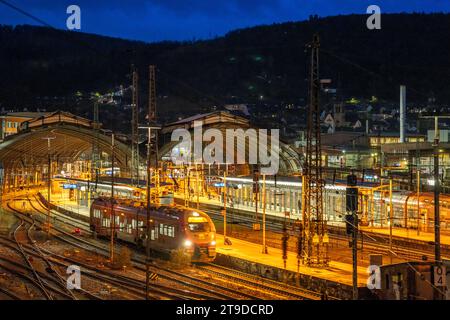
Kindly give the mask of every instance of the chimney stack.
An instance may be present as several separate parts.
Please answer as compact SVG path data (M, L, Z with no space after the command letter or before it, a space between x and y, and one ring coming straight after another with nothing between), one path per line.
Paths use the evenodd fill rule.
M405 132L406 112L406 86L402 85L400 87L400 143L404 143L405 141Z

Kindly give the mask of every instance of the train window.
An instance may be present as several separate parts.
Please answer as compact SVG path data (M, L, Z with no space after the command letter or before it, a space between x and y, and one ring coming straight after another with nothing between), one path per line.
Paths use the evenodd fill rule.
M127 228L126 232L130 234L132 234L132 225L131 224L127 224Z
M173 237L175 237L174 229L176 229L172 226L168 227L168 236Z
M94 218L100 218L100 210L96 209L95 208L93 214Z
M159 234L171 237L175 237L175 227L163 224L160 224L159 227Z
M188 227L191 232L209 232L210 230L210 225L206 222L203 222L199 223L188 223Z

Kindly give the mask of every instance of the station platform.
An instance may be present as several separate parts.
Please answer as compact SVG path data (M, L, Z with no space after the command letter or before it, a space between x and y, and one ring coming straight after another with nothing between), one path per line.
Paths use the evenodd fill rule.
M418 234L416 229L410 229L395 227L392 230L392 236L413 240L427 242L434 242L434 231L420 231ZM378 234L389 237L390 231L389 227L376 227L366 226L368 227L361 226L360 229L370 236L370 233ZM223 207L223 203L218 199L213 198L209 199L203 196L199 196L199 203L203 204L214 205L221 209ZM241 204L235 204L232 206L227 206L227 209L232 210L234 209L246 211L254 213L255 209L254 207ZM285 216L283 212L267 209L266 210L266 215L275 216L284 218ZM441 232L441 244L450 246L450 235L442 234ZM191 197L190 206L196 208L197 197ZM344 222L329 222L327 223L330 225L340 226L344 227ZM184 200L184 195L182 194L176 193L174 197L180 200ZM295 219L299 216L295 214L290 217L291 219ZM262 215L262 209L258 208L258 214Z
M229 256L239 259L280 269L284 269L284 263L282 257L282 250L268 246L267 254L262 254L262 245L234 238L226 237L231 241L232 245L224 245L224 238L222 234L216 234L216 249L218 254ZM352 265L334 261L331 261L328 268L311 268L300 264L299 273L303 275L311 276L351 286L352 284ZM288 251L286 263L286 270L293 272L297 272L297 258L296 254ZM358 267L358 286L365 286L368 275L366 268L362 267Z
M395 227L392 231L392 236L408 239L419 241L428 242L434 242L434 232L430 232L420 231L418 234L416 229L408 229ZM388 235L389 237L390 232L389 227L382 228L370 227L361 227L359 228L367 233L369 232L377 234ZM440 236L441 240L441 244L446 245L450 245L450 235L442 234L442 232Z
M223 207L223 202L216 198L210 198L203 196L199 196L199 203L220 206L218 207ZM234 209L247 211L251 212L255 212L255 208L253 206L249 206L241 203L235 203L229 204L227 206L228 209ZM276 216L284 218L285 214L282 212L266 208L266 214L269 215ZM195 208L197 201L197 196L192 196L188 206ZM175 193L174 197L180 200L184 200L184 194L179 193ZM295 218L301 215L295 214L290 217ZM262 208L258 208L259 214L262 214Z
M90 213L90 212L89 208L84 206L80 206L74 201L66 201L68 200L62 201L57 201L59 200L55 201L52 201L53 204L61 208L71 211L80 215L89 217Z

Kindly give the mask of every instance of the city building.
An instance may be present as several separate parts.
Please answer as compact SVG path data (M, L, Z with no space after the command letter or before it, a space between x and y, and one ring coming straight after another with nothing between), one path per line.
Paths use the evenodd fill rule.
M20 125L24 122L28 121L44 116L48 115L50 113L42 112L11 112L4 115L0 116L1 122L0 120L1 132L1 140L10 135L18 133Z

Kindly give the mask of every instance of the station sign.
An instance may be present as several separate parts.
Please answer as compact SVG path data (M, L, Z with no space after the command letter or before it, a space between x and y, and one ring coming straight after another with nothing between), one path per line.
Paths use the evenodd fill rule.
M63 184L63 189L76 189L77 187L77 185L75 184Z
M437 287L445 287L446 285L446 267L444 266L434 266L434 285Z

